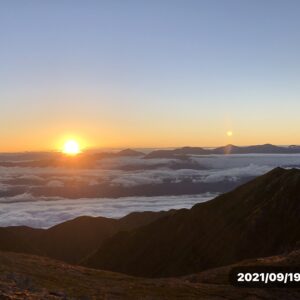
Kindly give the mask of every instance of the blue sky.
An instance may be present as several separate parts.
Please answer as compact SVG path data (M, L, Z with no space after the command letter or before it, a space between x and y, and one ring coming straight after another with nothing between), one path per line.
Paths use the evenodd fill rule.
M237 144L245 144L271 142L279 144L300 143L299 123L300 35L300 1L249 1L212 0L206 1L157 1L68 1L64 0L34 1L2 0L0 6L0 136L7 142L0 150L4 151L49 149L55 147L59 140L71 136L79 137L91 146L174 146L187 145L212 146L230 142ZM226 134L228 129L234 133L230 138Z

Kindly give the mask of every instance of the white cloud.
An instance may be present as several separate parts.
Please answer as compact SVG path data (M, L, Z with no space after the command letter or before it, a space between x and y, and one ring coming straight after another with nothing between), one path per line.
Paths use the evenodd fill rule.
M46 197L42 196L36 197L31 194L32 193L26 192L18 195L7 197L0 197L0 210L2 204L12 204L22 202L32 202L42 200L50 200L54 201L63 199L62 198L58 197Z
M261 175L271 170L273 168L269 166L260 166L252 164L249 164L251 165L245 167L235 168L220 170L216 170L210 171L210 173L201 180L199 181L204 182L218 182L226 180L229 180L236 181L244 177L253 177Z
M45 184L49 187L55 187L53 188L58 187L64 187L64 182L57 180L52 180L46 183L48 184Z
M104 169L109 169L121 167L129 165L148 166L150 166L160 164L166 164L177 161L176 159L170 159L166 158L158 159L144 159L140 157L121 157L117 158L110 158L104 159L98 162L98 167Z
M9 190L10 186L11 185L0 183L0 191L5 191Z
M127 187L128 187L147 184L158 184L162 183L164 177L162 176L154 176L156 175L152 173L154 172L149 172L143 171L145 172L140 172L128 173L130 172L125 173L125 172L121 173L117 176L116 177L111 179L110 182L111 185L121 185Z
M40 197L36 198L30 195L24 195L18 199L31 199L31 201L23 202L16 202L17 197L14 197L14 202L10 201L1 204L0 209L0 226L12 226L23 225L40 228L46 228L79 216L100 216L116 218L122 217L134 211L157 211L173 209L188 208L197 203L204 202L211 199L216 195L210 194L179 196L155 197L125 197L117 199L101 198L103 199L82 199L70 200L59 198L43 198L42 202Z
M37 181L42 181L46 180L42 177L36 175L30 174L25 174L23 175L18 177L18 179L34 180Z
M45 186L62 188L70 182L79 183L87 186L87 191L91 190L91 186L103 183L128 187L149 184L161 184L167 180L176 183L189 179L196 183L217 183L225 180L239 182L242 178L258 176L263 174L277 166L300 165L300 155L215 155L213 156L195 156L191 158L205 168L200 170L188 169L169 169L165 166L146 170L124 171L117 168L126 165L143 165L152 166L160 164L165 164L175 161L174 159L160 159L148 160L140 158L123 158L103 160L93 169L41 168L0 167L0 190L4 196L6 191L14 189L18 184L18 179L38 180ZM0 197L0 225L28 225L38 227L47 227L80 215L100 215L114 217L119 217L135 210L154 210L187 207L201 200L204 196L152 197L138 197L114 199L82 199L70 200L57 197L35 197L28 192L33 186L29 184L18 188L22 194L11 197Z
M242 167L246 167L252 164L255 165L263 166L263 165L272 167L290 165L300 165L300 154L290 154L286 155L278 154L270 154L266 155L262 154L246 154L244 155L221 155L199 156L192 156L192 159L208 169L224 169Z
M94 186L99 184L99 181L95 179L92 179L88 181L88 185L90 186Z
M92 169L42 168L24 168L16 167L10 168L4 167L0 167L0 183L5 184L7 180L28 179L45 181L47 186L58 187L63 187L64 184L71 181L81 183L89 186L104 182L113 185L122 185L126 187L148 184L159 184L167 180L177 183L189 178L194 182L216 182L226 180L233 181L237 181L244 177L258 176L268 171L276 166L295 165L299 164L300 159L299 155L213 155L209 156L193 156L192 159L205 168L200 170L188 169L179 169L175 170L164 167L159 167L149 170L137 170L127 171L119 170L116 168L125 165L156 165L160 163L169 163L177 160L171 159L159 159L149 160L141 158L128 158L104 159L97 167ZM2 186L2 190L10 188L7 186ZM11 187L13 189L13 181Z

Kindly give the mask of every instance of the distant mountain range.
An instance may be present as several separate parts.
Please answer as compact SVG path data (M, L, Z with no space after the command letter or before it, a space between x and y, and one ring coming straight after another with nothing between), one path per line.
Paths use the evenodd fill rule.
M85 168L95 168L97 161L105 159L132 158L151 159L176 159L183 162L179 164L168 165L168 167L176 169L183 168L203 169L203 166L189 160L189 157L195 155L217 155L240 154L300 154L300 146L294 145L285 147L268 144L241 147L229 144L225 146L211 149L196 147L184 147L175 149L155 150L148 153L145 153L131 149L126 149L116 152L83 153L71 158L59 152L46 153L34 153L12 154L0 155L0 166L7 167L38 167L42 168L47 167L53 167L76 168L80 169ZM144 165L139 164L135 165L126 165L122 168L129 170L137 170L142 168L151 169L155 168L155 165ZM159 166L159 161L156 165Z
M232 154L291 154L300 153L300 146L292 145L287 147L277 146L269 144L249 146L241 147L229 144L225 146L212 149L207 149L199 147L185 147L172 150L156 150L151 152L144 157L147 158L178 158L183 157L187 155L210 155L215 154L213 155Z

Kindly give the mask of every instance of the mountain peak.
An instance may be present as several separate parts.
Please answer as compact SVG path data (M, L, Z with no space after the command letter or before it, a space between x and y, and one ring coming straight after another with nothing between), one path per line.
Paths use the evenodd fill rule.
M117 153L118 156L142 156L145 154L142 152L131 149L127 148L129 149L126 149L122 150Z
M107 240L95 254L88 259L87 265L98 268L122 272L127 274L150 277L178 276L228 264L245 259L279 254L295 247L300 239L300 221L299 217L300 205L299 197L300 193L300 170L276 168L270 172L251 181L230 192L205 203L199 203L189 210L180 210L172 215L167 216L134 231L134 234L124 233Z

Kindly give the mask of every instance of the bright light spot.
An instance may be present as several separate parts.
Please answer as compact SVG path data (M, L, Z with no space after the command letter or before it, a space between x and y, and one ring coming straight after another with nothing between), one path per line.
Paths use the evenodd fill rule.
M227 136L231 137L233 134L233 132L231 131L227 131L226 135L227 133Z
M77 141L73 140L69 140L67 141L66 141L63 147L63 151L62 152L69 155L75 155L80 153L81 151L80 152L80 147Z

